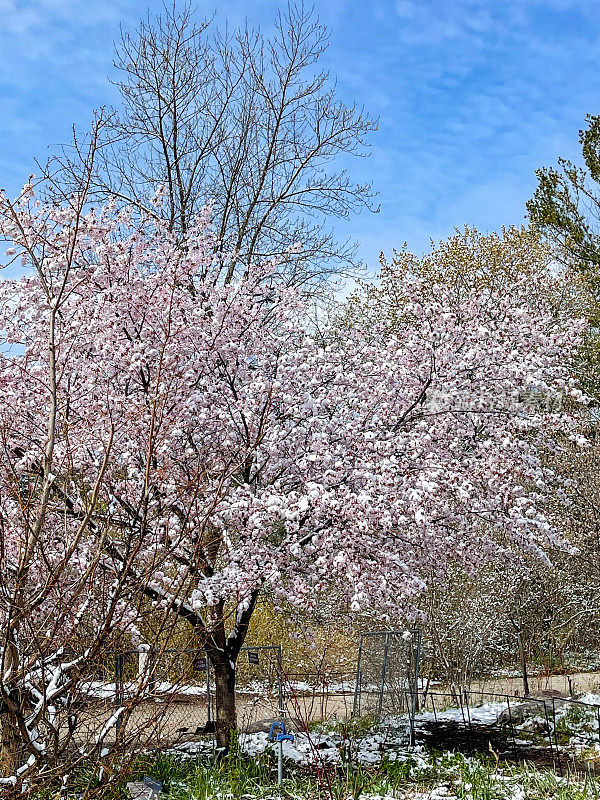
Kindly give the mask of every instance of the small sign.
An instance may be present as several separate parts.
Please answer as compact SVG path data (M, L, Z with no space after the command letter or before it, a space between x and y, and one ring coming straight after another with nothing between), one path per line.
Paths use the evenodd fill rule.
M163 790L163 785L161 781L153 778L145 774L143 781L146 787L148 787L151 791L157 795L161 794Z
M259 665L259 655L257 651L251 650L249 651L248 652L248 663L254 665Z
M142 782L127 782L127 788L132 799L133 800L158 800L161 795L163 787L162 783L160 781L150 778L149 776L145 776Z
M207 665L205 656L196 656L193 661L193 669L196 671L206 671Z

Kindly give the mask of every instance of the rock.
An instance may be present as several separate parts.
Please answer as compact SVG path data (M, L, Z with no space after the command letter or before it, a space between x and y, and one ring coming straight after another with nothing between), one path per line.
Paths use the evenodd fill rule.
M327 740L323 740L315 745L315 749L322 750L337 749L335 743L331 741Z
M547 722L545 717L535 716L524 721L518 728L521 731L527 731L539 734L546 734L550 731L552 724L549 718Z
M266 718L254 721L243 727L242 732L247 733L257 733L261 732L270 733L271 725L282 720L276 717ZM286 731L291 732L296 731L299 727L296 720L292 720L286 717L285 721Z
M545 718L547 714L549 720L552 720L553 704L555 709L562 707L568 701L560 698L542 698L538 699L532 698L525 702L510 706L510 714L508 708L502 711L497 720L497 724L509 726L512 722L512 726L521 725L527 720L536 717Z

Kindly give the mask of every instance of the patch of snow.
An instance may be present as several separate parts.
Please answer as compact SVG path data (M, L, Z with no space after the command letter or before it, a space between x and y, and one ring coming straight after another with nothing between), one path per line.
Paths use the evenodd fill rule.
M427 711L419 712L415 717L415 725L420 722L441 721L452 721L469 723L469 719L473 722L480 724L493 724L497 721L499 716L507 707L507 703L503 702L487 703L480 706L472 706L460 708L451 708L436 713Z

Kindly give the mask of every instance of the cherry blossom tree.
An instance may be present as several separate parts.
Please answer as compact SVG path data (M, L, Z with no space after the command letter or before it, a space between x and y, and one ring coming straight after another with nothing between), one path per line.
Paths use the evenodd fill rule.
M217 745L226 747L235 724L235 666L261 591L302 608L314 608L326 587L337 584L355 613L370 606L390 619L416 599L428 582L443 573L448 558L474 568L496 555L511 559L519 552L539 554L554 534L544 514L548 478L535 451L537 439L556 422L556 413L518 402L525 389L574 393L565 365L580 326L558 322L543 290L532 307L530 277L494 293L468 292L457 303L444 286L424 294L419 277L408 277L403 287L403 308L393 332L371 324L315 338L307 327L299 294L276 281L276 264L249 265L239 283L222 285L205 215L198 217L183 239L156 215L113 207L89 208L85 188L62 205L43 205L29 184L17 201L0 200L0 234L9 241L8 258L21 260L25 275L0 283L0 378L4 401L0 409L1 623L1 712L4 748L19 745L2 782L18 791L51 773L79 724L73 705L85 668L117 635L141 639L147 610L154 609L153 634L159 641L171 619L186 621L204 645L215 672ZM83 754L103 765L114 753L103 728ZM116 711L120 722L117 742L123 742L132 719L131 703Z
M446 580L433 582L419 604L425 611L424 636L435 655L432 673L458 685L467 684L474 676L487 673L493 664L519 663L527 686L525 652L544 663L563 646L571 632L572 619L589 621L596 605L590 569L585 570L586 591L572 591L582 573L581 560L590 549L592 525L588 523L575 533L579 508L587 515L592 504L580 500L586 476L578 469L593 460L593 442L573 434L566 414L554 436L547 424L540 454L548 477L554 475L548 493L553 524L579 552L568 546L546 550L552 565L537 558L494 562L466 575L462 563L450 565ZM365 285L347 304L345 325L375 325L389 335L406 326L407 287L417 281L422 303L436 298L443 285L446 311L461 314L464 301L475 293L479 296L479 325L499 324L506 310L498 298L518 285L528 287L529 297L522 296L523 308L541 304L555 324L568 324L568 317L589 318L589 301L577 274L557 272L556 254L533 227L509 227L488 234L466 226L421 255L412 254L405 245L389 262L383 259L380 281ZM568 408L569 402L561 393L540 385L522 393L522 401L557 411L561 407ZM568 366L582 388L587 390L590 384L581 370L587 354L579 349ZM578 433L589 437L588 411L579 414ZM585 614L573 614L578 601ZM581 340L585 346L590 333L588 328ZM587 637L592 636L588 621Z

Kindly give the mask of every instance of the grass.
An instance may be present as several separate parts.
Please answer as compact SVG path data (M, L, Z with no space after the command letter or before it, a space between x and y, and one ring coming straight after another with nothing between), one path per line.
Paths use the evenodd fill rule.
M316 769L287 769L282 789L276 786L276 763L271 754L253 758L243 757L234 751L228 758L218 762L210 762L164 755L158 755L151 760L140 761L133 777L140 778L146 773L164 782L167 800L274 800L279 797L288 800L367 800L372 796L402 800L429 800L434 789L433 797L446 797L458 800L600 800L600 781L591 776L585 777L572 775L561 778L550 772L504 764L486 755L470 757L459 754L434 752L402 760L385 759L376 769L348 763L320 772ZM114 799L128 797L123 786L112 795Z
M456 793L458 798L466 800L514 800L514 798L527 798L527 800L597 800L600 796L600 784L593 776L568 775L562 778L549 771L536 770L530 767L514 767L491 771L478 766L466 766L462 771L461 780Z

